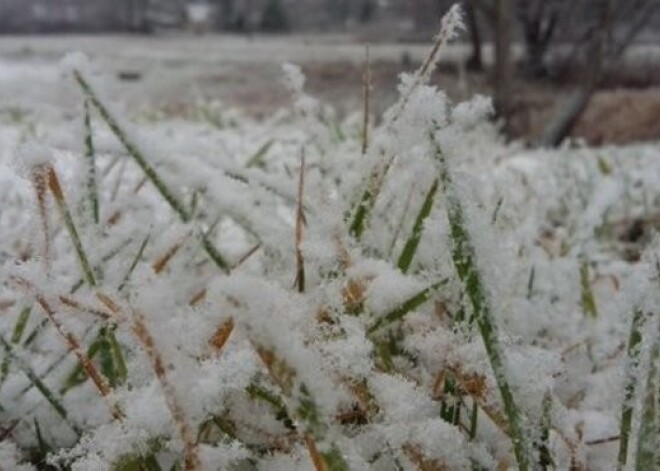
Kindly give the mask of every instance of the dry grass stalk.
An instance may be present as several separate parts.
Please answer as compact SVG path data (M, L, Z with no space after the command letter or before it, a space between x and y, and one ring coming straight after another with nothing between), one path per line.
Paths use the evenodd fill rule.
M222 350L234 329L235 325L233 318L229 318L219 326L210 340L209 344L211 348L215 354L219 354Z
M155 260L153 264L152 263L152 268L155 274L160 274L167 266L171 260L176 254L182 246L182 242L177 242L164 254Z
M419 447L409 444L403 445L403 450L412 463L421 471L449 471L449 469L446 465L435 460L430 459L424 456L424 454Z
M510 436L510 429L509 422L505 414L496 407L491 401L491 395L488 387L486 378L481 375L465 373L454 367L447 370L451 377L457 384L460 393L464 395L469 395L476 402L479 407L505 435ZM447 373L443 371L437 375L434 391L435 394L440 397L444 394L443 387Z
M57 173L52 165L44 166L46 183L48 188L53 196L65 226L73 244L83 275L84 279L89 286L96 286L96 278L83 246L64 195Z
M391 124L393 124L400 118L415 90L420 86L428 82L432 74L436 68L442 51L447 44L456 36L456 33L462 24L460 17L461 11L459 5L454 5L446 15L442 19L441 27L433 46L422 65L415 73L413 83L407 91L401 97L397 105L397 110L392 119Z
M147 183L148 179L147 177L143 177L134 188L133 190L133 194L137 195L144 186Z
M112 314L94 307L85 305L69 296L60 295L58 299L64 306L68 307L80 312L93 315L102 319L107 320L111 318Z
M80 341L73 333L69 332L57 318L55 310L41 293L36 292L31 283L24 279L14 277L13 280L22 288L32 292L37 302L41 307L59 334L65 341L68 347L76 356L85 372L108 405L112 415L116 419L121 420L124 416L116 404L109 399L113 391L106 378L99 372L82 347Z
M16 304L16 300L1 299L0 302L0 311L4 311L12 307Z
M456 367L451 367L447 371L458 385L459 391L462 395L468 395L475 401L478 406L502 432L508 436L511 436L509 423L504 413L492 404L489 400L490 393L486 378L485 376L473 373L469 374L462 372ZM571 440L560 430L555 427L551 426L550 429L555 432L565 446L571 459L571 471L582 471L587 468L578 458L578 446ZM447 375L444 371L437 374L433 392L435 397L440 397L444 394L443 387Z
M118 210L117 210L107 219L106 224L109 228L117 224L120 220L122 216L122 212Z
M337 260L341 269L345 271L352 266L354 262L344 241L342 237L338 234L333 234L333 240L337 255Z
M305 440L305 444L308 450L311 459L314 466L315 471L327 471L327 467L323 458L319 452L315 442L311 435L306 434L304 438Z
M257 252L258 252L261 247L261 244L257 244L249 250L243 255L231 266L230 271L231 272L232 272L237 269L241 266L248 260Z
M207 295L207 291L205 287L194 294L190 299L188 303L190 307L195 307L205 300Z
M171 414L184 446L184 469L187 471L201 471L201 464L199 459L195 436L187 422L183 408L177 398L175 390L168 378L162 357L156 348L154 340L147 328L142 314L137 311L133 311L132 322L132 330L142 344L146 354L149 359L154 372L164 394L166 404Z
M101 292L97 292L96 295L97 299L112 312L112 315L119 320L123 320L123 315L120 307L113 299Z
M266 349L265 347L252 343L258 355L266 367L270 375L281 389L288 397L292 394L296 373L286 362L278 358L272 350Z
M136 337L142 345L162 390L169 410L184 446L184 470L189 471L201 471L201 466L198 455L195 437L185 418L185 413L177 398L175 390L168 378L162 357L157 349L153 338L147 328L142 314L134 310L132 317L132 330ZM120 320L124 318L121 306L110 297L102 293L97 293L97 298Z

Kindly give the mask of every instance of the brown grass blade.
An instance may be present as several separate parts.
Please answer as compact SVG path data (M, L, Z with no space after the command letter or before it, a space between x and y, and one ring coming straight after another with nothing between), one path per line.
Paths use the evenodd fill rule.
M185 471L201 471L201 464L199 459L195 436L187 422L183 408L178 399L174 388L168 378L162 357L155 345L154 340L145 324L143 315L139 312L134 310L132 314L132 330L143 346L144 350L148 357L157 379L163 391L167 406L172 416L184 446L184 467Z
M311 459L314 466L315 471L327 471L327 468L325 464L325 461L319 452L315 442L312 436L307 433L304 438L305 440L305 444L308 450Z
M229 318L228 320L224 322L219 326L210 340L209 345L214 353L217 355L221 352L226 343L234 329L235 325L233 318Z
M112 390L106 378L98 371L96 367L88 357L79 340L75 335L67 330L57 317L56 312L44 295L36 291L29 281L22 278L13 277L13 280L24 289L26 289L34 295L36 300L58 333L64 340L70 350L75 354L88 377L90 378L102 397L107 403L112 414L115 419L121 420L124 416L116 404L110 400Z

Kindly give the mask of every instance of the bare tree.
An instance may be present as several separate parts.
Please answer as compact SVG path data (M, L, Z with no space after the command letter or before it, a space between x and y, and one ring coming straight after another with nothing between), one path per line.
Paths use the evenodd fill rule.
M583 26L584 35L576 40L573 56L578 56L583 63L584 76L581 84L558 110L544 131L540 141L542 146L557 146L567 137L587 107L594 93L613 72L628 48L643 29L660 9L660 0L593 0L584 14L585 22Z
M535 78L545 77L548 71L545 62L546 55L559 29L560 24L572 13L578 2L571 0L517 0L516 7L516 16L522 28L522 33L525 49L524 69L528 76Z

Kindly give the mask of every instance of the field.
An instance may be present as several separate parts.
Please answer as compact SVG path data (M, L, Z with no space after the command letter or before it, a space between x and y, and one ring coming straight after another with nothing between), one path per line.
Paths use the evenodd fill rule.
M427 56L432 46L381 44L370 47L375 73L391 74L402 57L421 68L401 76L398 91L385 79L369 95L366 115L360 70L365 50L342 37L308 38L3 38L0 45L0 470L54 469L89 470L504 470L508 469L647 470L659 466L660 317L658 313L660 198L660 145L656 142L593 148L577 144L554 150L533 150L505 141L492 121L490 99L463 89L448 95L435 86L437 74L465 55L463 47L446 45L455 25L449 20L438 40L439 54Z

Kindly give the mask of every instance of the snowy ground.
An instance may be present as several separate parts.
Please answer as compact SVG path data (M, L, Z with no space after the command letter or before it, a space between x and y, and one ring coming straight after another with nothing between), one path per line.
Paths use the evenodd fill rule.
M256 40L213 38L177 40L70 38L4 38L0 42L0 326L5 352L0 394L1 459L36 457L72 465L73 470L126 469L183 462L186 469L225 469L310 470L316 458L344 469L516 469L511 437L519 425L535 464L548 452L558 469L615 470L624 406L633 411L627 464L656 463L644 446L655 439L641 426L659 420L647 402L658 380L652 357L658 342L655 230L660 222L660 144L634 146L531 151L505 144L487 119L488 103L482 98L457 105L432 88L406 82L403 98L369 134L371 145L363 156L360 112L341 118L303 92L303 76L288 68L289 109L258 121L209 98L213 75L233 84L231 92L247 98L262 86L283 87L281 61L306 62L322 55L360 62L363 49L334 38L295 46L279 38ZM122 145L97 111L91 114L100 208L98 223L91 215L81 93L59 63L61 53L73 48L87 50L95 64L84 72L124 131ZM81 353L45 319L59 321L87 348L101 339L99 368L111 383L110 393L75 371ZM369 177L392 157L364 232L353 231L355 201L379 185ZM70 227L64 224L57 185L38 183L53 165L93 270L87 274ZM466 245L473 249L484 295L474 303L474 289L456 274ZM146 183L128 142L134 143L168 188L164 193L155 180ZM371 54L396 58L405 50L420 58L426 47L375 46ZM500 398L502 380L511 384L521 419L518 424ZM633 312L641 311L639 350L628 349ZM496 325L494 341L467 320L473 316ZM231 274L210 254L209 241L234 269ZM177 113L163 113L163 102L188 105ZM139 72L142 81L118 80L118 73ZM152 334L161 363L156 362L144 332ZM403 309L419 292L427 302ZM304 185L299 187L303 147L305 156ZM108 317L117 323L116 330L102 329ZM503 353L500 365L485 345ZM472 410L479 417L470 440ZM409 263L404 255L418 233ZM455 224L470 235L460 240ZM48 396L33 378L42 377ZM84 67L79 58L67 66Z
M322 64L345 62L359 64L364 60L364 46L345 36L322 36L294 37L284 36L264 37L212 36L195 37L177 36L146 36L104 36L0 37L0 104L19 104L29 94L28 104L36 100L59 107L70 105L50 86L58 75L57 63L65 53L78 50L84 52L109 73L139 74L139 80L116 84L117 96L134 107L150 105L168 106L208 99L220 99L228 104L270 111L285 104L286 94L281 82L280 65L285 62ZM371 47L372 60L398 63L405 53L413 61L421 61L429 48L425 45L377 44ZM348 88L352 100L359 101L361 84L357 82ZM462 57L465 53L464 48L454 48L449 57Z

